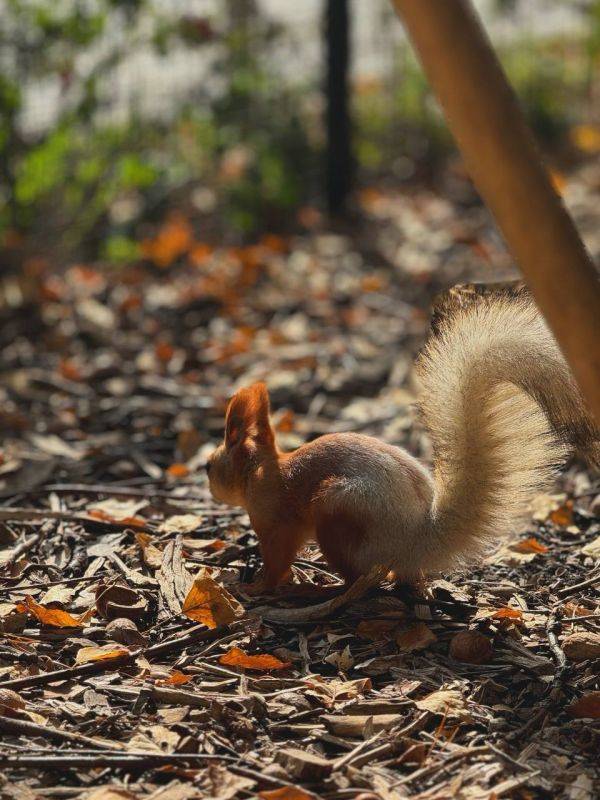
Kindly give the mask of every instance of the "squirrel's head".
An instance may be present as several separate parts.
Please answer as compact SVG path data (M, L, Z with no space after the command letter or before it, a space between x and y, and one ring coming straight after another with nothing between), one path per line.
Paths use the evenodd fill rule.
M224 441L210 456L207 463L207 468L210 490L216 500L233 505L245 506L246 485L250 470L267 457L276 453L274 433L269 420L270 409L268 392L265 383L257 383L238 391L231 400L226 411Z

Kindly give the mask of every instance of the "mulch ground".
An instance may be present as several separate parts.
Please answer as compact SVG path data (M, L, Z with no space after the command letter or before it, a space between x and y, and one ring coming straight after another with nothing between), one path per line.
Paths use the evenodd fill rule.
M211 501L202 467L221 434L226 400L237 387L262 378L269 383L280 444L288 448L328 431L355 430L378 436L430 461L429 444L415 412L411 364L429 329L429 305L438 291L461 280L500 280L511 274L511 263L487 216L455 175L444 194L369 189L361 194L361 222L340 232L320 230L316 214L306 216L314 228L290 240L268 235L250 247L213 249L181 213L172 215L144 242L147 263L118 268L100 264L51 268L41 259L28 260L19 276L5 277L0 287L2 368L0 491L0 797L21 799L77 797L112 800L131 798L383 798L593 798L599 789L600 709L600 498L597 477L573 462L550 494L533 498L530 517L482 564L411 590L365 580L348 591L312 547L295 564L295 584L266 597L250 597L243 589L260 565L257 543L244 514ZM564 193L595 256L600 253L597 214L600 172L589 167L569 178Z

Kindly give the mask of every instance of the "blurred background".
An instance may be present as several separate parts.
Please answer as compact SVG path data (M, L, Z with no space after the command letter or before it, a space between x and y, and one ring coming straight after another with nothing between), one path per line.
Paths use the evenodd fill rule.
M388 439L402 439L412 427L396 411L409 394L409 365L427 330L431 297L458 280L502 278L515 273L512 261L467 176L441 114L388 0L303 0L4 0L0 0L0 291L2 366L6 387L0 422L7 431L50 432L71 442L118 425L160 432L165 439L136 461L148 475L187 458L220 427L222 406L234 385L266 377L283 414L280 430L294 441L339 426L358 427L362 418L397 421ZM557 190L562 194L594 256L599 255L600 129L600 2L593 0L476 0L476 4L538 140ZM202 433L181 450L180 434L200 428Z

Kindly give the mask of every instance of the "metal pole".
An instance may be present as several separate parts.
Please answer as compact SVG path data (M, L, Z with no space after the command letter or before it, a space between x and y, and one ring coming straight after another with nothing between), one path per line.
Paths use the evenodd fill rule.
M327 203L329 211L332 215L338 215L344 211L352 180L351 132L349 106L349 61L350 57L348 0L326 0L325 23L326 53L326 123L327 141L326 164L326 181Z

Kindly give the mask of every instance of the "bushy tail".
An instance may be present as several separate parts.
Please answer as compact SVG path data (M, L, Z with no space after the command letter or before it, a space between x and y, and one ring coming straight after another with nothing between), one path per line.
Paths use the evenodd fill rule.
M433 442L435 491L433 511L431 561L445 562L473 554L491 539L503 534L523 511L532 494L547 483L566 454L567 445L573 446L598 463L600 438L559 349L530 297L510 297L488 296L446 318L419 361L419 374L422 390L422 413Z

